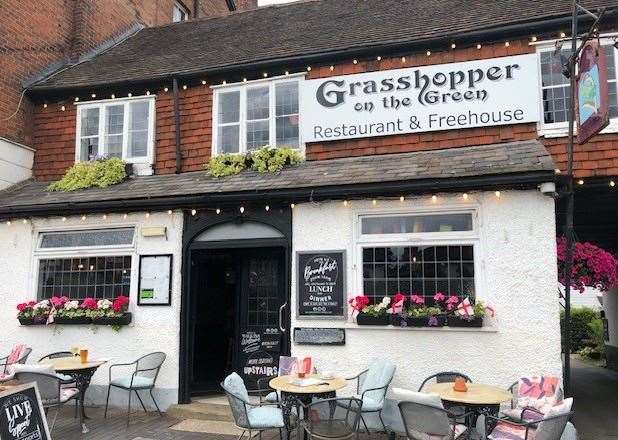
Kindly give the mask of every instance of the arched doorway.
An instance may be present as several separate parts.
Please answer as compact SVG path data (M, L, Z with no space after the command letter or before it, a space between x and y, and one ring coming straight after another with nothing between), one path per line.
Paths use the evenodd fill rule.
M220 215L201 218L185 216L182 299L181 316L180 403L187 403L193 395L220 392L219 384L228 373L235 371L243 376L249 388L256 387L257 378L275 374L279 356L289 353L289 315L291 239L291 214L287 208L273 212L242 215Z

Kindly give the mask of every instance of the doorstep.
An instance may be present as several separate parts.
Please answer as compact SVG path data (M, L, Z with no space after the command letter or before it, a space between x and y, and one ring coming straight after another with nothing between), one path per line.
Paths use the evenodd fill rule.
M193 398L191 403L187 404L179 404L171 405L167 410L167 415L176 419L185 420L189 419L196 420L233 422L232 413L225 395L213 395L215 396L199 397Z

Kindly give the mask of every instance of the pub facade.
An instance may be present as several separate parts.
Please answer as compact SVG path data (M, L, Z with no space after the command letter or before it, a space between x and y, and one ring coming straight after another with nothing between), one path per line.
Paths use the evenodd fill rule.
M0 256L0 313L7 342L29 344L37 356L75 346L88 348L92 356L126 362L148 352L163 351L168 355L157 384L157 399L166 406L216 391L225 374L236 370L252 385L257 378L276 374L280 355L311 356L319 369L352 375L377 356L396 362L395 385L415 389L426 376L438 371L458 371L504 387L526 374L561 374L559 311L556 265L556 201L565 162L568 79L563 77L558 40L566 37L570 11L561 1L538 6L513 0L507 19L497 4L451 17L445 2L436 2L430 15L415 23L396 11L417 6L414 1L344 2L325 0L287 4L143 30L88 61L49 75L26 90L36 103L34 179L0 192L0 241L5 247ZM128 295L132 322L119 328L89 324L20 325L13 308L19 303L65 296L72 300L109 299ZM415 326L393 312L381 325L364 325L351 307L359 295L375 306L389 298L394 312L396 294L405 295L405 309L415 301L440 308L441 295L482 306L481 326L459 325L454 321ZM119 184L73 191L52 191L47 188L73 165L102 157L116 157L131 165L130 176ZM303 160L272 173L247 169L231 176L215 177L204 167L219 155L250 154L265 146L292 148ZM609 127L575 155L578 178L601 183L615 175L616 118ZM601 29L601 39L609 64L610 114L617 118L614 29ZM108 375L96 374L86 399L102 402ZM610 161L590 169L593 152ZM590 2L609 7L609 17L618 6L612 2Z

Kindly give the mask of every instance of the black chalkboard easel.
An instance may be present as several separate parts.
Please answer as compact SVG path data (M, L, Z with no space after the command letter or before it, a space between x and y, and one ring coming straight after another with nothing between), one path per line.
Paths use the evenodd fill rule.
M12 387L3 392L0 392L0 439L5 440L20 440L24 439L33 440L52 440L50 435L46 417L36 383L30 383L28 384Z

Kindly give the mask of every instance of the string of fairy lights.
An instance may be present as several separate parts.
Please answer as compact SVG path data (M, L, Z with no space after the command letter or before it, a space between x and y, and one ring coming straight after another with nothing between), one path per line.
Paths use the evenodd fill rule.
M309 65L303 68L298 68L295 72L288 70L269 72L265 71L255 75L251 80L264 79L274 75L276 77L302 74L304 72L311 72L314 68L326 67L326 65L313 66ZM115 99L149 96L153 93L150 89L140 90L141 94L136 95L131 91L122 95L115 93L103 96L94 92L89 94L89 98L93 100L102 99ZM214 85L203 79L191 84L183 84L180 88L185 91L190 87L218 85L238 84L250 81L247 76L238 76L235 80L230 82L226 78ZM222 208L199 208L182 208L193 217L206 212L218 215L222 213ZM480 51L484 46L480 43L465 45L460 45L452 40L447 47L453 50L467 48L475 48ZM357 65L362 62L383 61L383 57L379 55L371 58L355 58L351 60L352 64ZM392 60L400 59L401 65L409 64L409 59L423 52L418 52L406 56L394 57L388 56ZM567 32L559 32L557 35L556 44L567 38ZM500 42L493 42L489 45L502 45L509 48L512 43L508 40ZM462 201L468 201L471 196L465 191L458 196ZM429 199L432 204L440 202L440 196L433 194ZM239 205L236 212L241 215L249 209L243 205ZM426 57L434 56L440 53L428 49L424 52ZM67 111L67 101L57 103L61 111ZM171 87L164 84L159 90L163 93L168 93ZM84 98L76 95L73 99L73 104L83 102ZM540 40L534 35L529 38L529 44L535 44ZM346 207L352 206L352 200L344 200L340 202ZM261 208L267 212L271 211L271 206L267 204ZM332 73L336 70L335 64L327 66ZM585 184L584 179L579 179L575 182L580 186ZM616 183L613 179L608 182L609 187L615 187ZM378 206L378 199L372 199L371 203L374 207ZM500 199L501 191L494 191L495 198ZM88 218L88 214L83 214L79 217L84 221ZM295 209L296 203L292 202L288 205L291 209ZM546 40L551 41L552 35L543 35ZM121 217L126 220L130 214L125 212ZM10 225L19 220L9 220L5 224ZM405 202L406 196L399 196L400 202ZM108 214L102 214L100 218L104 220L108 218ZM47 108L52 104L44 102L42 107ZM171 215L176 211L169 209L166 214ZM150 212L145 212L145 219L151 216ZM557 168L554 173L561 174L561 170ZM22 219L22 223L28 223L28 219ZM62 221L66 221L67 217L62 217Z

